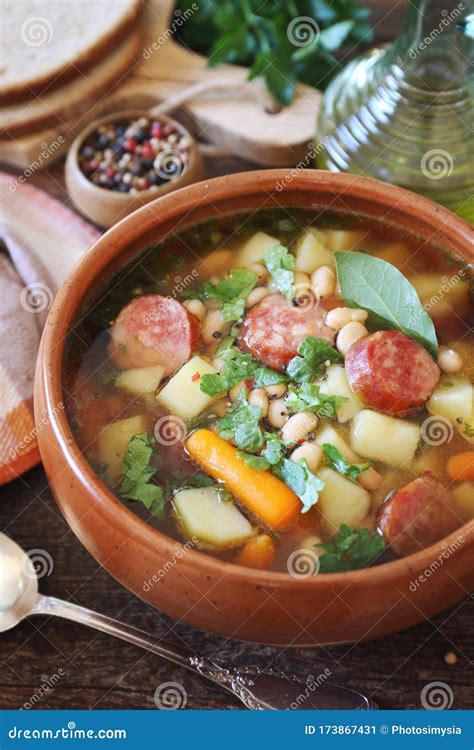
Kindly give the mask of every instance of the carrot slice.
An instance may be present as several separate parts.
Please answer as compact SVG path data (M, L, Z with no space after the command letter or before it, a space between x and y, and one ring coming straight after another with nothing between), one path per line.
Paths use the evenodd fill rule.
M474 480L474 451L469 451L457 454L450 457L447 463L447 471L450 478L454 481L467 481Z
M248 466L238 455L237 449L210 430L198 429L190 435L186 442L186 447L190 454L203 469L213 477L222 481L241 503L270 528L277 530L285 529L301 512L301 503L296 494L279 479L267 471L259 471Z
M275 554L275 547L273 541L269 535L265 534L261 534L247 541L237 555L235 561L238 564L247 567L265 570L271 568Z

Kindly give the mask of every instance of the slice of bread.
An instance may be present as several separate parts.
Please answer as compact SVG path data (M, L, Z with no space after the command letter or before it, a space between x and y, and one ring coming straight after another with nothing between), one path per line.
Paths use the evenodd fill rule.
M8 138L31 134L35 130L59 124L63 125L82 111L91 109L92 105L99 106L102 97L110 93L115 85L119 84L133 67L142 44L142 33L137 29L110 55L84 75L42 96L27 102L0 107L0 138Z
M0 104L10 104L44 94L87 71L106 57L136 27L143 0L2 0L2 20L4 32L0 41Z

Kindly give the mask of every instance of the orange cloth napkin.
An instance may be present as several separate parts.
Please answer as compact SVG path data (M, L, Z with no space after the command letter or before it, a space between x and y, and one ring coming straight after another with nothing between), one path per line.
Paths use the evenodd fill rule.
M101 233L56 200L18 178L0 172L0 427L0 484L10 481L32 467L40 461L33 412L33 388L35 363L42 330L50 307L58 287L89 246L96 240Z

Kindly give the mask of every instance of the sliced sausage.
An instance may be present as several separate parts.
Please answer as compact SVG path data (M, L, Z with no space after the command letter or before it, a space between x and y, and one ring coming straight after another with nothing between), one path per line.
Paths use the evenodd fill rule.
M348 350L345 360L346 375L353 390L364 403L376 410L400 417L415 413L423 407L437 384L440 376L439 368L427 351L415 341L398 331L379 331L369 336L358 340Z
M109 352L117 366L123 369L162 365L165 369L164 376L170 375L188 361L192 353L200 344L200 323L176 299L158 295L147 295L136 298L124 307L112 325Z
M265 298L251 309L244 320L238 340L240 348L251 353L256 359L274 369L283 369L296 354L298 347L306 336L312 336L325 339L333 345L335 330L325 325L327 307L321 302L308 305L294 306L280 294L274 294Z
M430 472L425 472L413 481L391 493L379 512L378 525L386 540L394 552L401 556L412 554L421 550L440 540L458 528L463 523L454 510L454 501L448 488Z

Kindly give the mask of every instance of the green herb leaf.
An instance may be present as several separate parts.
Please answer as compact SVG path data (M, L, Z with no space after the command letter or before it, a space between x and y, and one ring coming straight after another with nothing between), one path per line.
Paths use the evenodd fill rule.
M243 354L236 349L232 351L228 349L228 357L220 372L215 374L205 374L200 377L200 389L209 396L214 396L220 393L225 393L243 380L251 379L259 366L249 355Z
M354 529L344 523L340 528L335 538L330 543L322 543L315 545L324 549L324 554L320 556L320 572L342 572L366 567L385 550L385 542L379 534L369 532L367 528Z
M155 440L152 436L145 432L132 437L128 445L123 464L124 479L119 491L124 498L141 502L152 514L162 519L165 517L164 508L164 495L163 490L160 486L149 482L157 470L150 463L154 452Z
M264 388L268 386L283 383L287 381L288 377L283 373L275 371L267 367L259 367L255 372L253 376L254 381L253 386L255 388Z
M264 443L264 437L259 425L259 421L261 416L261 408L250 404L242 397L235 401L230 412L221 419L217 421L217 426L221 437L227 440L233 440L238 448L254 453L261 449Z
M332 362L341 362L342 358L338 351L332 347L328 341L324 339L308 336L301 343L297 351L300 356L292 358L287 367L287 372L290 377L298 382L307 382L315 378L322 376L325 370L325 364L327 361Z
M335 446L324 442L322 446L325 458L325 463L342 475L356 483L358 475L368 469L373 464L370 460L363 464L359 465L350 464L346 460Z
M266 432L264 436L266 443L265 448L262 454L271 465L277 465L281 459L287 444L274 433L270 433Z
M229 273L227 277L215 285L208 281L203 285L201 295L205 299L216 299L221 302L222 308L222 317L225 323L237 320L243 316L246 298L255 285L257 280L257 275L251 271L243 269L232 269Z
M310 471L306 460L295 462L284 457L281 462L273 468L273 472L293 490L298 496L303 504L302 513L307 512L312 506L316 504L319 498L319 493L325 486L323 481Z
M419 299L415 289L401 272L394 266L383 260L361 252L343 252L337 251L334 253L342 296L349 307L365 309L368 313L368 324L378 329L398 330L415 340L428 350L433 357L437 358L438 344L434 324Z
M244 461L246 465L259 471L266 470L269 468L270 464L267 459L263 456L258 456L247 453L238 450L238 456Z
M263 260L273 280L276 284L281 293L290 299L296 295L296 289L294 283L294 277L293 270L295 262L295 258L288 251L283 245L279 244L273 248L264 256Z
M354 26L354 22L346 20L335 24L321 31L319 38L319 44L327 50L331 52L339 48L346 39Z
M348 399L345 397L321 393L318 385L311 383L303 383L300 388L289 386L289 391L295 398L286 399L286 404L290 410L294 412L311 411L323 418L332 419L337 419L337 411L340 407Z

